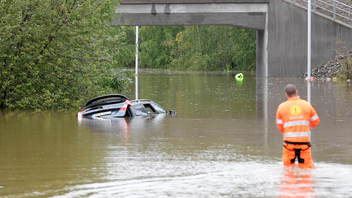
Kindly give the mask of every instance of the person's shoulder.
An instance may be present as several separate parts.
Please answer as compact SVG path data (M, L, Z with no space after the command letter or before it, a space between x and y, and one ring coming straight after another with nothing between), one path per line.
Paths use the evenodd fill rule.
M301 99L298 101L298 105L300 105L300 106L305 108L312 109L313 108L314 109L312 105L307 101L303 99Z
M299 99L298 102L308 105L309 105L311 104L307 101L303 99Z
M300 98L299 99L298 101L305 103L308 103L308 101Z
M279 108L281 108L288 104L289 101L285 101L281 103L280 103L278 107Z

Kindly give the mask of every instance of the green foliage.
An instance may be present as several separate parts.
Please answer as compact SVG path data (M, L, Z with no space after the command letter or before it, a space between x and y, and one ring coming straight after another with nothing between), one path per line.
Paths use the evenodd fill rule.
M141 52L139 58L141 63L141 67L152 68L167 68L167 65L170 64L171 59L170 54L174 44L174 37L177 33L181 27L177 26L172 26L168 27L164 26L145 26L140 28L139 33L140 41L140 48Z
M98 84L102 87L107 89L111 89L117 92L118 93L124 94L130 91L129 85L133 82L132 81L131 77L135 75L134 74L132 70L127 70L117 69L119 70L112 69L110 73L106 73L105 75L100 78Z
M182 26L158 27L142 27L140 31L140 41L141 45L140 50L140 66L148 68L157 68L183 70L211 71L218 70L234 70L251 71L255 70L256 60L256 32L253 30L247 30L234 27L224 26Z
M337 55L336 59L338 60L341 66L340 72L338 72L338 78L343 79L351 79L352 75L352 50L347 50L345 46L345 42L341 42L343 41L337 39L336 42L337 47L336 51Z
M109 26L112 19L112 14L119 0L58 0L54 1L40 0L0 0L0 104L0 109L66 109L79 106L89 98L116 90L120 91L124 89L116 85L107 88L99 84L101 76L105 76L110 73L112 69L127 63L133 55L133 48L127 43L125 27ZM113 77L118 80L120 72Z

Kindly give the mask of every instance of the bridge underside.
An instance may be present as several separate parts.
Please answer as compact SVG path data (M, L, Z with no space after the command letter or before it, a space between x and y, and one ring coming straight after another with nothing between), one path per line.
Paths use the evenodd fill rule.
M126 25L137 26L164 26L177 25L175 26L184 25L224 25L240 27L240 28L253 29L257 30L260 29L264 30L265 26L265 13L257 13L250 15L243 13L239 13L229 14L225 13L211 14L207 13L187 14L166 14L162 13L155 16L151 16L151 14L123 14L120 20L113 23L116 25L120 24L120 22L129 21ZM143 24L141 23L143 20Z
M186 4L123 4L119 7L117 7L115 12L116 14L121 13L120 17L113 21L114 25L147 26L199 25L225 25L257 30L257 54L256 58L257 76L263 77L267 77L267 36L266 31L268 4L191 4Z
M122 12L121 17L117 20L115 20L114 24L119 25L123 24L127 21L127 25L138 26L179 25L230 25L249 29L264 30L265 28L266 12L267 10L266 5L262 4L257 5L253 4L200 4L202 5L194 4L149 4L145 5L122 5L116 9L116 13Z

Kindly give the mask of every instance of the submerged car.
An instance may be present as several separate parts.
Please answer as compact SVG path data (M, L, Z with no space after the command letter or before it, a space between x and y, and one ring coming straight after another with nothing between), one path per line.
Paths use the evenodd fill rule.
M150 100L145 99L137 100L130 101L126 96L117 94L113 94L111 95L106 95L97 97L92 99L88 101L86 105L81 111L76 114L77 118L91 118L93 119L98 117L103 118L131 117L140 116L147 116L153 114L165 114L170 113L162 107L156 103ZM175 113L174 111L170 111L171 115Z

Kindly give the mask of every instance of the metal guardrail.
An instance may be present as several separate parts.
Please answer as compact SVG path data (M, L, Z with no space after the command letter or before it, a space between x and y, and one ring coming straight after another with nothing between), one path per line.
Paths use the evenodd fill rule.
M327 1L329 0L311 0L312 8L314 12L318 12L327 16L333 18L333 20L338 20L345 23L349 25L352 25L352 6L346 4L338 1L333 0ZM307 0L289 0L295 4L298 4L304 6L309 7L307 6L308 2Z

